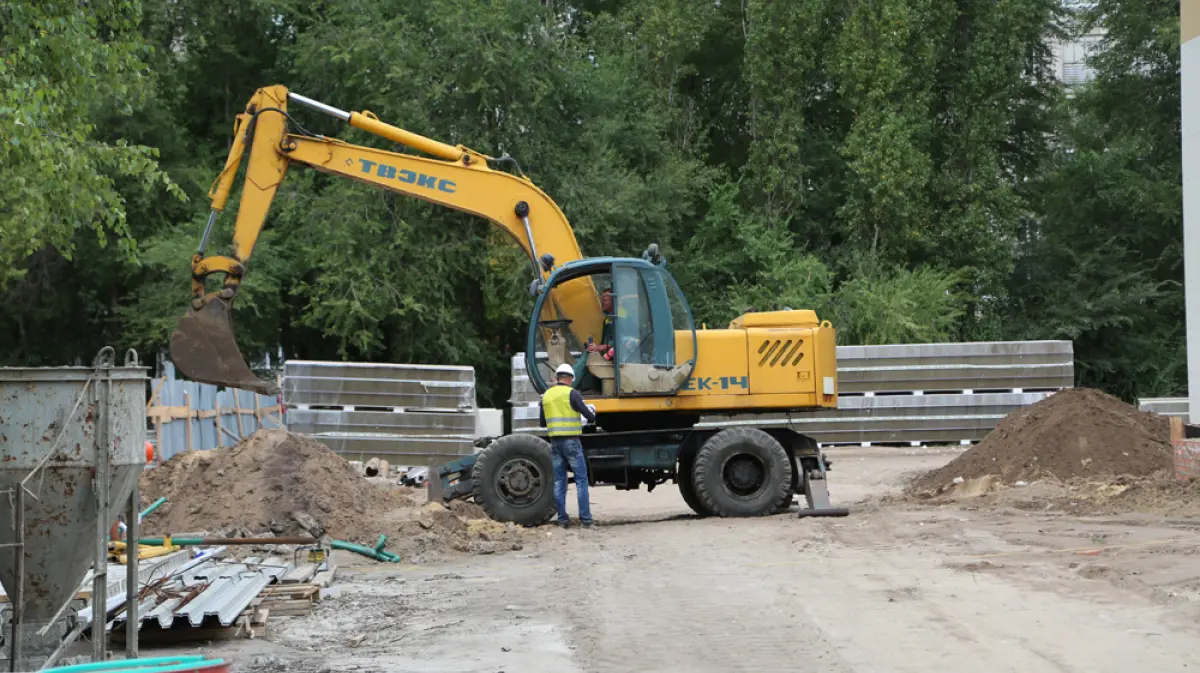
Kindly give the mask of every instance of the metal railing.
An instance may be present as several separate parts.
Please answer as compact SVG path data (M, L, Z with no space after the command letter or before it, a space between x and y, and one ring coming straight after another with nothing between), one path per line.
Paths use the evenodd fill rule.
M1036 403L1057 390L1073 387L1073 349L1070 341L1029 341L1025 342L985 342L837 347L839 408L834 411L764 414L714 415L701 418L702 427L755 426L790 426L824 444L933 444L966 443L982 440L1008 413ZM545 433L537 425L537 397L525 374L523 354L512 359L513 432Z
M475 374L473 367L378 363L356 363L296 360L285 362L282 389L289 430L319 441L347 459L362 460L377 457L399 466L424 466L435 460L443 462L472 452L476 426Z

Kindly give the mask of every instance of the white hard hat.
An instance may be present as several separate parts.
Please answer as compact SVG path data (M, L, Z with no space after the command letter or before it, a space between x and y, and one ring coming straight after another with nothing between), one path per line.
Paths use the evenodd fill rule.
M574 368L569 365L564 363L558 366L556 370L556 375L559 376L566 375L574 377Z

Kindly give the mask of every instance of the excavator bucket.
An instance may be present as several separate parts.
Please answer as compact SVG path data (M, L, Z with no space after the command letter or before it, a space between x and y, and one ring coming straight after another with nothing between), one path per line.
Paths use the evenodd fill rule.
M231 315L231 300L213 296L199 311L191 307L181 319L171 337L170 354L175 367L186 377L197 382L248 390L267 395L278 394L278 387L257 377L248 366L239 350L234 337Z

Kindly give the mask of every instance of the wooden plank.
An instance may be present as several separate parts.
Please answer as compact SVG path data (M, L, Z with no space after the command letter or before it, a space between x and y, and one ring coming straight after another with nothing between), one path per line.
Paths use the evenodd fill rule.
M154 419L155 435L156 439L155 450L155 456L156 462L161 464L163 460L163 456L162 452L163 448L163 440L164 434L161 419Z
M159 385L153 392L153 394L147 402L146 406L148 410L154 406L167 382L167 377L164 375L158 379Z
M311 608L301 608L282 610L273 609L272 615L278 617L305 617L311 615L312 611Z
M216 430L216 437L218 448L223 448L224 444L223 429L221 419L221 405L219 396L219 392L214 398L214 403L215 409L214 419Z
M185 420L186 425L185 430L186 434L185 447L188 452L193 451L192 440L192 430L191 411L190 394L185 391L184 393L185 405L187 413Z
M316 591L319 587L311 583L299 584L277 584L265 586L259 594L263 596L270 596L276 594L290 594Z
M270 586L265 589L259 594L264 601L295 600L305 599L312 601L318 594L320 587L309 584L292 584L290 585L278 585Z
M152 419L159 418L163 419L167 421L188 419L197 420L215 418L218 414L218 409L194 409L189 406L157 406L148 409L147 416ZM185 392L185 397L189 394Z
M310 611L313 605L313 601L306 599L294 599L290 600L275 600L265 601L263 606L271 609L274 614L283 614L289 611L294 611L301 610Z
M234 403L234 411L239 435L243 440L246 436L242 415L243 414L243 410L240 404L240 390L234 389L233 391Z

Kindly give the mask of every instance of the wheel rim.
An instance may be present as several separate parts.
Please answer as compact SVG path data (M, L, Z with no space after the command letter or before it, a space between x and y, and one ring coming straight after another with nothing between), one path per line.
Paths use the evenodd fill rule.
M527 458L512 458L501 465L496 474L495 481L496 491L504 502L511 506L518 507L528 506L536 501L542 493L545 483L543 472L535 462Z
M727 459L722 468L722 479L724 487L734 497L749 499L759 494L765 486L768 479L768 469L762 460L756 456L749 454L737 454Z

